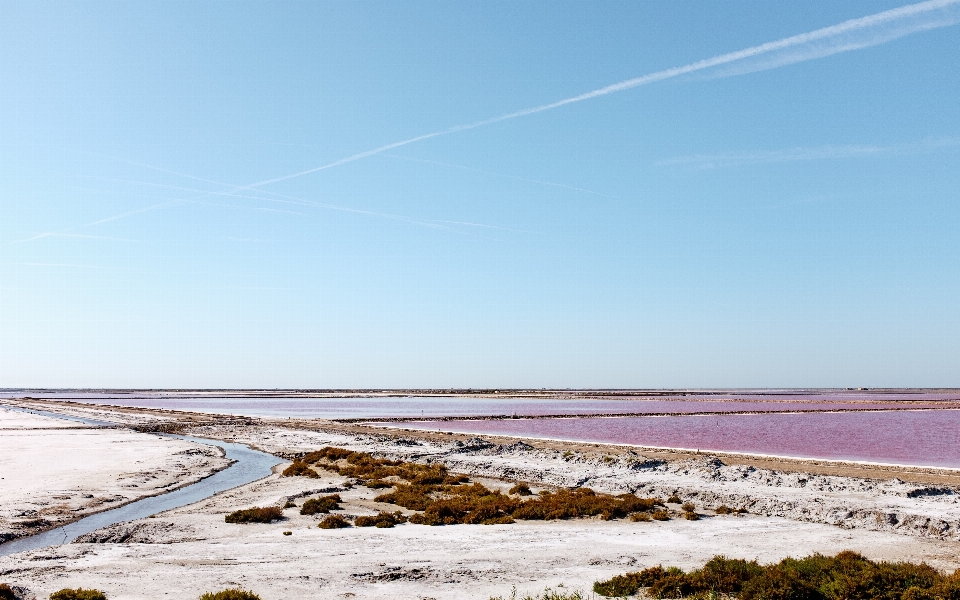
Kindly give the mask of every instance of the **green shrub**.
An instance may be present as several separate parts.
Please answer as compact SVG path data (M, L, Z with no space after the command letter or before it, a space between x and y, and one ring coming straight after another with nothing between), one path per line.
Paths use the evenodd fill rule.
M202 595L199 600L260 600L260 597L252 592L237 588L227 589L214 593L209 592Z
M328 529L337 529L350 527L350 523L340 515L329 515L321 521L318 525L319 528Z
M701 568L688 573L674 567L664 569L658 566L640 572L628 573L594 584L594 591L605 596L627 596L647 587L646 596L657 598L712 597L723 596L749 600L960 600L960 572L946 576L925 564L875 562L848 550L832 557L816 554L800 559L785 559L778 563L762 566L755 562L716 556Z
M358 527L369 527L390 528L397 524L405 523L408 519L399 511L392 513L381 511L377 515L371 516L365 516L357 517L354 521L354 525Z
M8 584L0 584L0 600L17 600L16 596L13 590L9 586Z
M230 523L270 523L275 520L279 520L283 518L282 510L278 507L252 507L254 508L239 510L225 516L225 522Z
M78 588L74 589L67 588L57 591L50 595L50 600L106 600L106 596L99 590Z
M322 513L328 513L332 510L340 508L341 497L337 494L322 496L318 498L312 498L305 501L302 506L300 512L301 515L312 515Z

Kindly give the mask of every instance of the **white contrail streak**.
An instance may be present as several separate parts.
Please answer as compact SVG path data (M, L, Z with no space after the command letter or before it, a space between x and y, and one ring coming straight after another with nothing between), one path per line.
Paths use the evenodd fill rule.
M877 45L914 33L960 23L959 0L929 0L893 9L804 33L627 80L565 99L475 122L456 126L385 145L309 169L236 188L234 192L279 182L339 166L420 141L456 133L529 115L696 72L759 58L767 60L763 62L744 64L742 71L730 71L719 76L727 76L769 69Z
M467 166L444 162L417 158L396 154L387 154L386 156L412 161L443 166L470 171L478 173L528 182L567 189L584 193L594 195L615 199L620 199L620 197L564 184L493 172L483 170Z
M918 142L888 145L831 145L815 147L798 147L748 153L733 153L709 155L700 154L669 159L657 162L656 166L667 166L688 167L696 169L708 169L764 163L780 163L801 161L915 154L960 147L960 137L948 137L950 138L929 139Z

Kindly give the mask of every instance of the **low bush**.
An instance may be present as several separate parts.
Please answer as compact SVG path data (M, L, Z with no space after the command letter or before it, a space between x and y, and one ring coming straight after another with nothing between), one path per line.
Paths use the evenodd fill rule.
M518 483L508 490L508 493L511 494L523 496L527 496L532 495L532 492L527 484L522 483Z
M721 505L715 509L715 513L719 515L724 515L733 513L734 511L733 509L725 505Z
M319 528L328 529L337 529L350 527L350 523L340 515L329 515L321 521L318 525Z
M252 592L237 588L227 589L218 592L212 593L209 592L202 595L199 600L260 600L260 597Z
M695 512L684 512L683 514L683 518L687 520L694 521L695 521L700 519L700 515Z
M631 494L613 495L597 493L588 488L544 492L525 500L521 496L534 496L526 484L518 483L506 493L488 488L478 483L470 484L467 476L450 474L444 465L427 465L375 458L371 454L327 447L303 456L298 462L329 470L373 488L393 488L374 500L421 512L410 517L409 522L430 525L471 524L503 524L521 520L551 520L598 516L607 520L626 517L635 513L649 511L664 504L659 498L641 498ZM307 507L309 500L303 510L314 510Z
M292 508L296 508L297 505L292 501L288 501L284 504L283 509Z
M692 503L688 502L683 504L681 508L685 512L694 512L695 510L695 505Z
M50 600L106 600L106 596L101 591L94 589L75 588L77 589L64 588L50 595Z
M594 592L605 596L624 597L637 593L642 588L646 588L646 596L657 598L711 597L721 596L738 598L742 600L953 600L960 599L960 571L950 575L941 574L927 564L875 562L847 550L833 557L816 554L800 559L785 559L779 563L761 566L757 562L716 556L699 569L687 573L675 567L665 569L659 566L633 573L628 573L594 584Z
M630 515L630 521L635 522L648 522L652 521L652 517L649 513L641 512Z
M358 527L367 527L390 528L397 524L405 523L408 519L399 511L392 513L382 511L374 516L365 516L357 517L354 521L354 525Z
M588 600L580 590L575 590L568 592L564 590L557 591L549 587L541 593L532 596L527 594L521 598L517 598L517 592L515 586L509 596L505 598L501 596L495 597L491 597L490 600ZM562 585L557 587L563 587Z
M242 524L249 523L270 523L275 520L279 520L283 518L282 510L278 507L255 507L248 509L238 510L225 516L225 522L230 523L238 523Z
M295 476L301 476L311 478L319 478L319 474L309 467L307 463L300 461L294 461L292 464L282 471L281 475L286 477Z
M13 590L8 584L0 584L0 600L17 600L16 595Z
M332 495L322 496L318 498L312 498L305 501L301 507L300 515L312 515L322 513L328 513L332 510L338 509L341 498L337 493Z
M652 513L651 516L654 520L662 521L666 521L670 520L670 513L665 510L657 510Z
M675 494L674 494L667 499L667 503L672 503L679 504L683 501Z

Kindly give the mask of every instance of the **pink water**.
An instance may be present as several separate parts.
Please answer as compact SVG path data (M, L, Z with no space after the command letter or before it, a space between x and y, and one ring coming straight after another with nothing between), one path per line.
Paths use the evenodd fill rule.
M828 410L832 411L918 407L960 406L960 393L910 391L906 392L838 391L759 391L712 393L694 392L671 397L593 398L558 399L534 398L435 396L309 397L263 391L242 393L144 391L120 392L5 390L0 393L0 397L23 397L70 399L77 402L133 407L154 408L249 416L339 419L493 416L515 416L618 414L666 414Z
M771 414L653 417L617 417L485 420L438 422L403 422L394 425L404 428L622 444L811 458L950 468L960 468L960 410L902 410L886 412Z

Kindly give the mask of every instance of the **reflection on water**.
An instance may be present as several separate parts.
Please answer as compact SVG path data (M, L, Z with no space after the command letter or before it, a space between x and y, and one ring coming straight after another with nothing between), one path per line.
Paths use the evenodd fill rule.
M859 461L906 465L952 468L960 468L960 410L900 411L883 412L774 414L656 417L636 417L485 420L441 422L403 422L395 425L404 428L515 436L699 450L751 453L793 457Z

